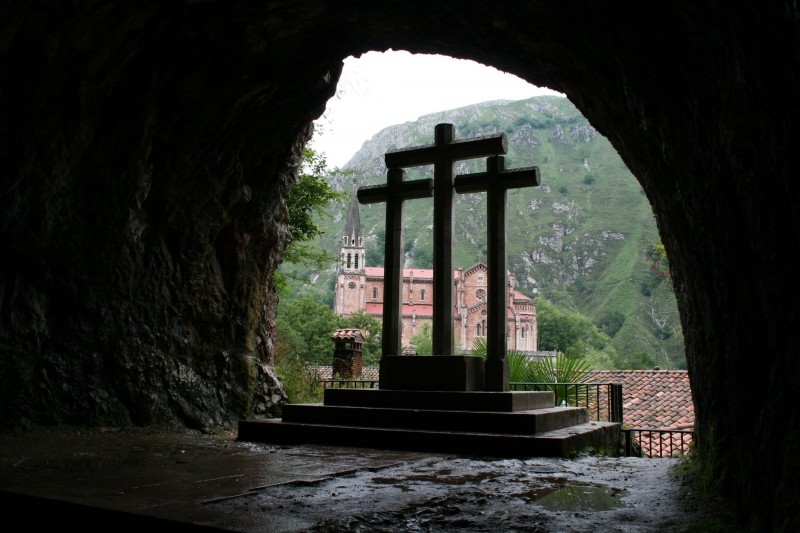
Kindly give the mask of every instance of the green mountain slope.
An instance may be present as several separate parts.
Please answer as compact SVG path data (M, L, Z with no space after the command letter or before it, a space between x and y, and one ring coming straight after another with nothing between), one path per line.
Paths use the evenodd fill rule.
M584 314L597 324L612 322L613 344L619 353L632 360L643 352L663 368L684 367L683 340L675 299L666 282L656 278L645 262L646 250L659 240L652 211L643 191L608 141L601 136L565 97L543 96L520 101L495 101L431 114L414 121L386 128L365 143L345 167L353 171L358 186L386 183L385 152L433 143L434 125L446 122L455 125L457 140L501 133L508 135L507 168L539 166L542 180L540 187L508 191L508 263L523 294L544 297L558 306ZM486 261L485 193L457 196L454 263L455 267L468 267L479 261ZM407 201L404 220L406 265L431 268L433 204L428 200ZM383 265L384 204L362 206L361 218L367 238L367 265ZM335 265L323 272L295 272L307 282L296 285L294 293L315 292L326 302L332 299ZM341 205L320 244L336 255L345 207ZM456 175L485 170L485 159L456 163ZM407 180L432 176L432 166L407 170ZM353 177L331 176L337 188L349 191Z

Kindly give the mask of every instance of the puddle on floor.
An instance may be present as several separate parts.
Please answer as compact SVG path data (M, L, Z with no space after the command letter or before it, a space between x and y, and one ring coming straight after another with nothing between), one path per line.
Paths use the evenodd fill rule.
M583 485L567 485L561 487L530 491L529 493L518 495L550 511L605 511L628 506L620 499L626 494L625 490L615 489L603 486Z
M537 465L533 465L535 466L526 467L524 471L527 473L551 473L564 472L565 470L564 468L560 468L549 466Z
M480 473L482 474L463 475L455 476L439 475L439 473L434 473L430 474L413 474L402 476L401 478L395 477L375 477L370 480L377 484L389 484L396 485L401 482L416 483L422 482L427 483L443 485L460 485L484 483L498 477Z

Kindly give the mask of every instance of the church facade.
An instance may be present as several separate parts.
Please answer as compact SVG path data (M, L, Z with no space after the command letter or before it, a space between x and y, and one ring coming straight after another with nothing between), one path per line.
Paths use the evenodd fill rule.
M363 229L360 222L359 207L354 190L349 206L347 219L341 240L340 261L335 289L333 309L339 316L346 316L361 310L381 320L383 313L384 267L368 267L365 263L365 253ZM488 287L487 266L481 262L467 269L459 268L453 272L454 294L454 315L453 332L455 350L470 351L475 339L486 335L487 319L487 309L486 296ZM403 268L402 305L402 344L405 349L426 322L431 323L433 315L433 269ZM536 352L538 348L538 333L535 303L532 299L516 290L516 277L509 273L507 287L507 349L525 353Z

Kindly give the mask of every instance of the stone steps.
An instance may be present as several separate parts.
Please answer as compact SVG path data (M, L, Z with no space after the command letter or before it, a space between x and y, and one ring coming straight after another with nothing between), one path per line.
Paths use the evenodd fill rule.
M511 412L467 411L424 409L410 409L334 406L326 406L322 404L295 404L283 406L283 422L325 425L338 425L345 421L347 425L363 427L402 428L428 430L455 431L530 435L585 423L589 420L586 409L575 407L557 407Z
M283 445L302 444L317 444L384 449L396 449L437 453L451 453L499 457L568 457L589 448L596 450L612 450L619 441L619 424L607 422L590 422L533 435L421 430L405 428L386 428L283 422L280 418L241 422L239 428L239 440Z
M485 411L510 412L553 407L555 402L554 395L552 391L519 391L497 392L473 391L468 392L458 391L435 391L368 389L325 389L324 394L324 404L329 405L416 409L440 409L458 411Z
M563 457L570 456L588 448L614 454L619 442L620 424L607 422L589 422L586 409L574 407L555 407L552 392L467 392L330 389L325 391L325 402L321 404L288 404L283 407L283 418L241 421L238 430L238 440L279 444L326 444L330 445L505 457L530 457L534 456Z

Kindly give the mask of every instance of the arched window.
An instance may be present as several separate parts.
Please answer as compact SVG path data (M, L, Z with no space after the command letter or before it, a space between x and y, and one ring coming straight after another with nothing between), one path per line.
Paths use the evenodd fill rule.
M355 254L355 262L354 266L356 270L357 269L359 268L359 254Z
M482 334L481 324L479 322L476 327L476 335L480 337Z
M346 263L347 268L351 268L351 255L349 252L347 255L347 265Z
M423 301L425 300L425 293L426 293L425 289L421 289L420 294L420 300Z
M378 290L377 288L373 288L372 291L372 299L377 299L378 297Z
M354 237L351 241L351 245L353 245L354 247L355 243L355 240Z
M363 237L359 237L359 246L363 246Z

